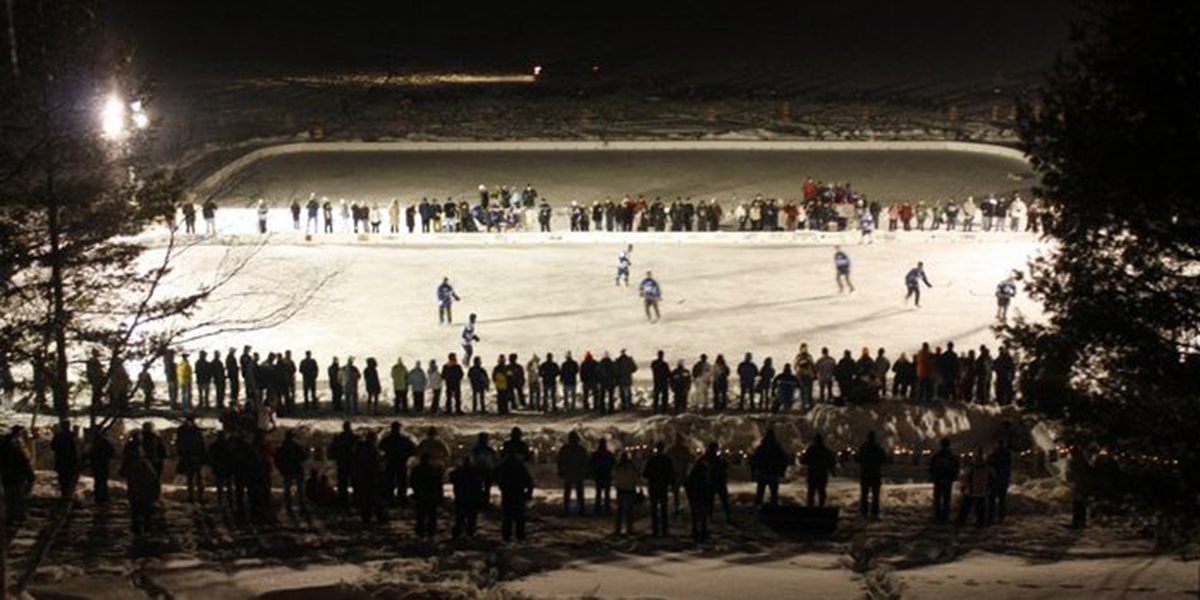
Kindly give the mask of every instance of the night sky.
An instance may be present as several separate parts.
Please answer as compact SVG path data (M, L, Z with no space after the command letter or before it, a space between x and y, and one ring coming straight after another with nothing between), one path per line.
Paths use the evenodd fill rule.
M451 67L455 68L524 69L534 63L576 65L598 62L615 71L657 68L699 70L724 65L762 65L810 71L821 75L884 76L906 73L949 80L1045 69L1065 44L1071 10L1068 0L997 2L934 0L907 3L848 0L816 2L796 0L771 7L731 1L713 10L699 3L555 2L532 3L441 0L434 2L335 2L215 0L200 2L164 2L160 0L126 0L110 7L110 19L115 28L138 42L141 61L160 73L178 72L179 67L209 73L343 69Z

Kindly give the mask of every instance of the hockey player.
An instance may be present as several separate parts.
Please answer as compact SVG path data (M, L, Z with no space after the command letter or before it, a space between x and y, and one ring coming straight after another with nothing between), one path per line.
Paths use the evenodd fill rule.
M632 251L632 245L628 245L626 249L620 252L618 258L617 271L614 283L619 287L623 278L626 288L629 284L629 273L631 265L630 255Z
M847 254L838 246L835 247L834 261L836 269L836 279L840 294L848 287L850 293L853 294L855 290L850 278L850 270L851 262Z
M1007 322L1007 312L1011 301L1015 296L1017 292L1016 284L1013 277L1009 276L998 284L995 293L997 301L997 311L996 318L1003 322Z
M461 301L450 284L447 276L437 289L437 298L439 302L439 324L449 324L453 322L452 317L452 302Z
M907 291L905 298L905 302L906 306L909 298L914 298L916 307L920 308L920 285L923 281L926 287L932 287L926 276L923 267L923 262L918 262L916 267L910 270L906 275L905 280Z
M480 340L475 331L477 315L474 313L469 314L469 320L462 330L462 345L464 352L464 357L463 364L469 364L473 355L473 346L475 342L479 342Z
M873 244L874 242L873 232L875 228L875 221L872 214L869 210L863 210L860 221L860 229L861 233L860 242L862 244Z
M639 294L643 298L645 311L647 318L650 322L656 322L661 319L661 316L658 305L661 298L661 289L658 283L653 277L651 272L647 271L646 276L639 285ZM650 316L653 309L654 317Z

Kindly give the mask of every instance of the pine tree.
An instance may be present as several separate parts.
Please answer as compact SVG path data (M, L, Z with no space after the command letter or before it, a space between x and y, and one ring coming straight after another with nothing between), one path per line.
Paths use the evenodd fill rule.
M1200 370L1196 369L1200 338L1200 206L1195 179L1200 170L1200 7L1194 2L1146 3L1129 0L1101 0L1080 3L1072 51L1053 68L1036 107L1028 104L1020 110L1021 142L1042 182L1039 190L1049 209L1047 233L1052 249L1031 264L1030 294L1044 305L1045 319L1039 322L1019 322L1005 333L1023 353L1023 392L1036 409L1061 421L1067 443L1106 464L1103 485L1093 485L1090 492L1109 501L1150 509L1161 515L1196 515L1200 475L1200 443L1195 424L1200 421Z

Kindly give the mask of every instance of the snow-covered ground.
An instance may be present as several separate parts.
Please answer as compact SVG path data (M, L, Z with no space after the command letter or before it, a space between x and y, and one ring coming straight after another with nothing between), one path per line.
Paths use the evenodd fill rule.
M745 352L790 362L799 343L806 342L816 351L826 345L836 356L848 348L856 358L863 347L886 348L891 357L916 350L923 341L940 346L952 340L962 350L984 344L994 345L995 284L1012 270L1022 268L1040 246L1034 241L991 241L984 235L971 242L943 240L845 247L853 262L854 294L839 294L834 279L832 247L817 245L634 244L631 287L613 286L616 257L626 239L612 233L608 243L544 245L526 244L389 247L385 246L270 243L259 250L246 272L196 319L247 314L255 309L256 293L266 301L310 279L335 273L335 277L303 313L275 329L208 338L191 349L225 349L250 344L259 352L312 350L323 366L333 356L376 357L386 369L401 355L411 367L414 360L445 359L448 352L460 352L460 327L438 325L435 289L447 276L463 300L455 306L455 322L461 324L471 312L479 314L477 353L490 365L498 352L557 355L627 351L643 365L637 376L648 377L648 362L660 348L672 359L722 354L735 364ZM199 245L183 253L172 284L180 290L210 278L230 249L220 245ZM664 290L662 322L648 325L635 286L646 271L652 271ZM921 260L934 287L924 291L920 310L904 303L904 275ZM1037 318L1040 312L1035 304L1019 295L1011 313ZM153 262L161 251L151 251L145 260Z
M1025 190L1032 185L1030 166L1018 159L981 153L944 150L817 150L673 149L670 145L639 150L422 150L419 144L405 150L375 150L322 152L317 144L311 151L270 156L248 165L236 179L221 188L227 205L235 206L263 196L275 206L287 206L293 197L305 201L311 193L339 200L387 203L393 197L409 203L422 197L476 201L478 184L520 190L529 182L555 206L566 206L570 201L617 200L626 195L672 200L676 197L715 198L727 204L733 196L747 201L759 193L769 197L796 198L805 177L828 182L851 182L855 191L879 201L915 201Z

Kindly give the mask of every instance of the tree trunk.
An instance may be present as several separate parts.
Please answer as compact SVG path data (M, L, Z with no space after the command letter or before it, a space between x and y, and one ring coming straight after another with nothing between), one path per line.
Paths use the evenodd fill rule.
M19 57L14 8L14 0L6 0L7 29L9 50L10 66L13 79L16 80L20 79Z

